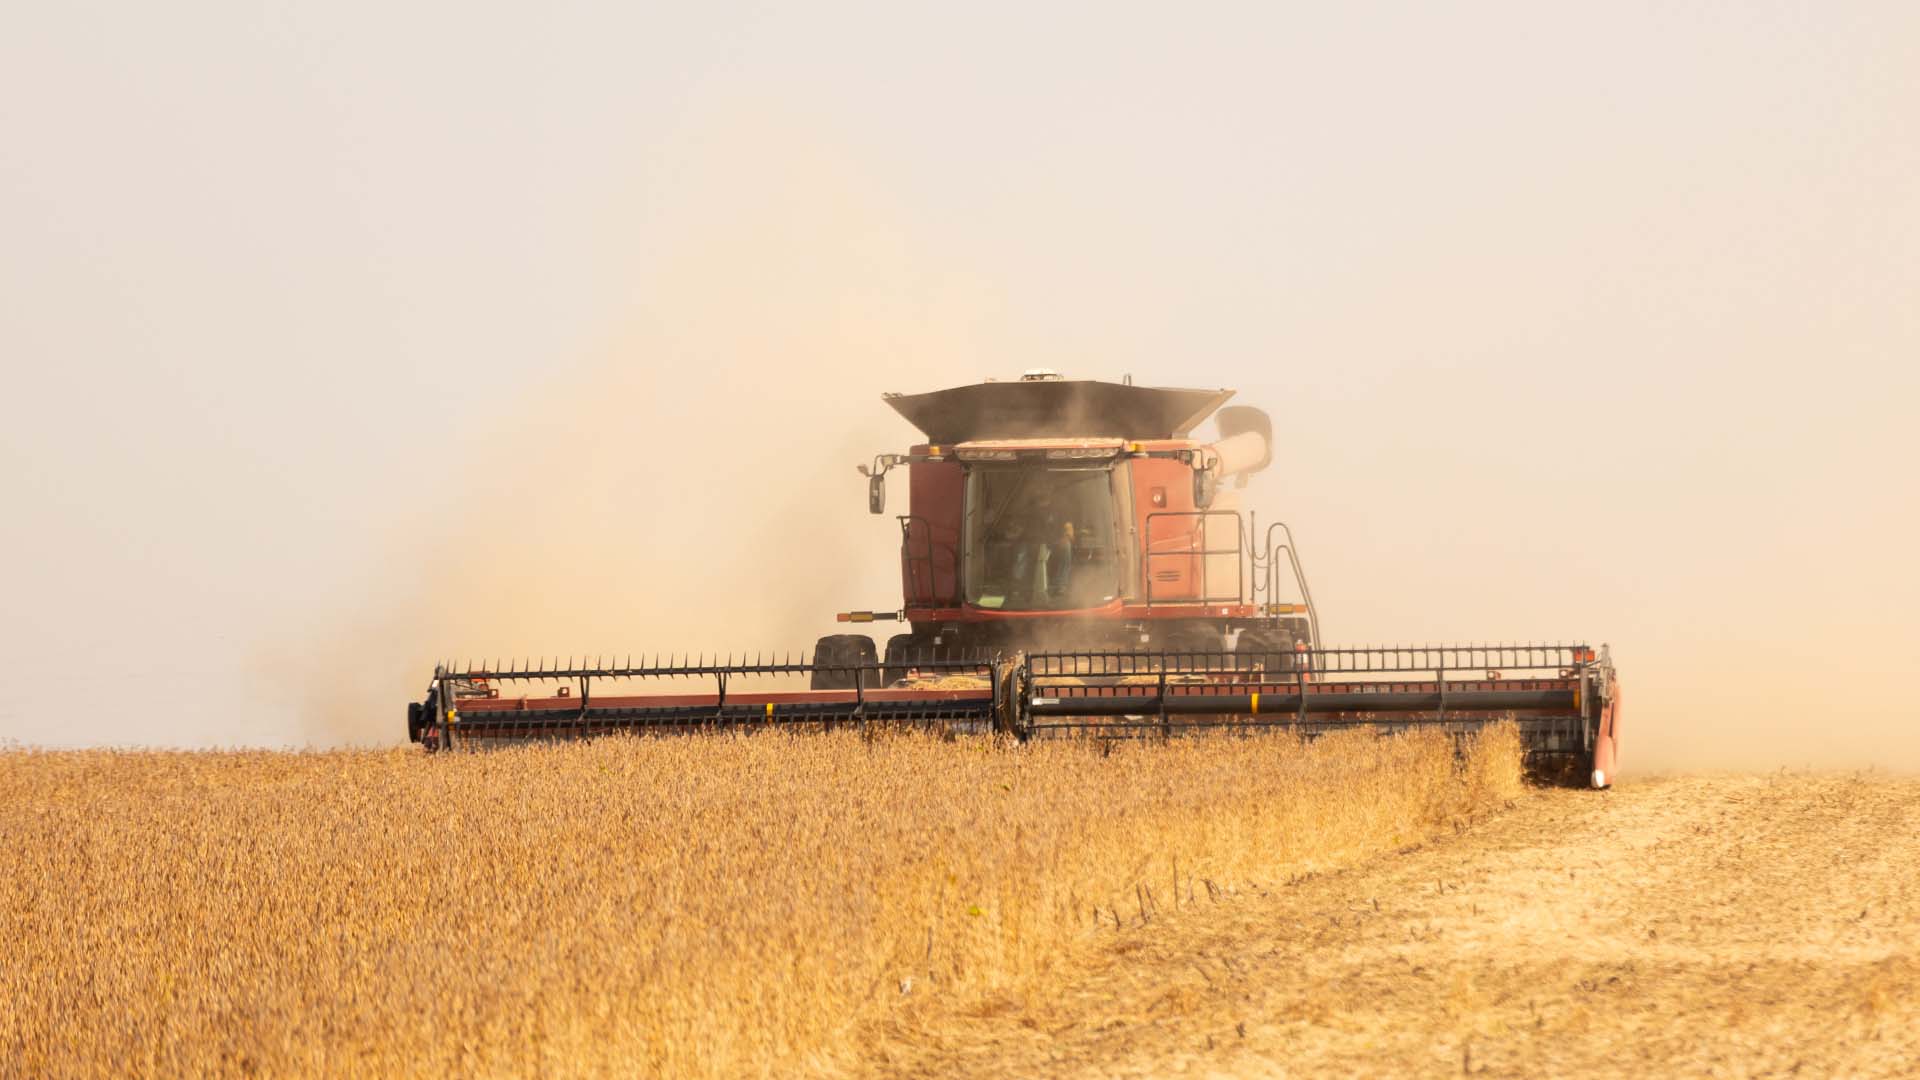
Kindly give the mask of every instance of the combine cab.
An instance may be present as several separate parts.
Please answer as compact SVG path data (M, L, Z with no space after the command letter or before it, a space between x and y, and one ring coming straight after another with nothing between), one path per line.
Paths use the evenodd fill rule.
M883 648L865 633L822 637L810 657L441 665L422 703L409 708L409 737L435 748L469 741L754 725L899 724L1015 736L1163 737L1196 730L1284 728L1309 734L1358 724L1393 730L1426 725L1464 733L1499 719L1517 722L1536 767L1611 782L1619 688L1607 653L1582 644L1328 648L1321 643L1316 609L1289 529L1224 506L1223 485L1240 485L1271 461L1271 425L1256 408L1221 408L1232 391L1169 389L1064 379L1032 371L1015 384L990 382L885 400L924 433L926 441L863 466L871 512L885 514L888 473L904 469L910 490L900 526L903 601L896 610L842 612L841 622L898 624ZM1209 444L1188 438L1193 428L1216 412L1221 438ZM543 693L506 696L502 686L544 683Z

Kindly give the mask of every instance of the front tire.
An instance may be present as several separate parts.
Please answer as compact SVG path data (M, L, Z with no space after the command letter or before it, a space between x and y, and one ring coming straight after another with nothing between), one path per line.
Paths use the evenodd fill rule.
M1256 628L1242 631L1235 645L1236 665L1241 670L1260 670L1291 675L1299 670L1294 635L1286 629L1274 628Z
M872 639L864 635L843 635L822 636L816 643L810 685L814 690L837 690L852 689L859 685L872 688L878 679L876 647Z
M934 647L925 640L910 634L900 634L890 637L885 648L885 664L882 674L882 686L892 686L907 678L910 671L918 664L932 658Z

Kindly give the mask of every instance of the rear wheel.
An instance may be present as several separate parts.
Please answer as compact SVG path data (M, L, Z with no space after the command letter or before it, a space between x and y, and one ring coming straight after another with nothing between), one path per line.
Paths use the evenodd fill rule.
M810 685L812 689L853 689L858 681L871 688L878 678L873 666L877 664L876 648L872 638L862 635L828 635L816 641Z

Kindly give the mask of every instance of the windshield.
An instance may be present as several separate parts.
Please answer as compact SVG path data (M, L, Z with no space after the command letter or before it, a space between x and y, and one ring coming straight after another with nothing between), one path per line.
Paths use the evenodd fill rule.
M966 600L981 607L1012 610L1070 609L1096 606L1117 597L1119 576L1114 556L1115 498L1109 469L974 468L967 480Z

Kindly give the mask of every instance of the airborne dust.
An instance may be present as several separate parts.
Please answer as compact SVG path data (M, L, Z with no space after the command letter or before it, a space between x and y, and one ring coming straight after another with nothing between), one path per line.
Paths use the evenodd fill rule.
M11 415L0 433L0 563L8 575L0 740L39 745L391 743L436 657L805 648L842 608L888 608L897 596L894 523L866 515L856 464L912 438L877 396L1048 366L1071 376L1232 388L1275 416L1280 452L1242 502L1294 526L1330 641L1584 640L1611 643L1626 682L1624 768L1920 765L1920 712L1907 675L1920 648L1914 402L1920 399L1920 203L1914 10L1863 5L1847 20L1698 8L1575 17L1562 9L1248 12L1216 26L1112 9L1096 21L1022 12L935 28L910 11L765 10L748 19L696 9L557 17L539 34L472 12L449 50L444 19L328 7L238 44L219 18L124 12L107 34L82 10L43 6L1 44L0 82L16 109L0 207Z

